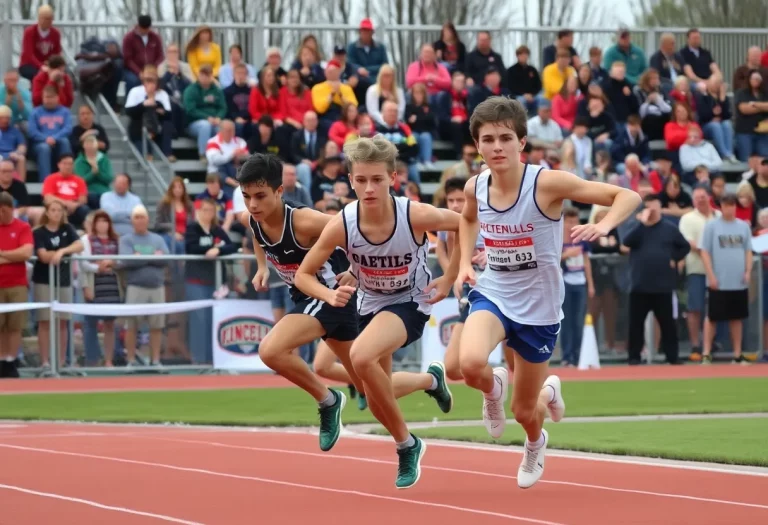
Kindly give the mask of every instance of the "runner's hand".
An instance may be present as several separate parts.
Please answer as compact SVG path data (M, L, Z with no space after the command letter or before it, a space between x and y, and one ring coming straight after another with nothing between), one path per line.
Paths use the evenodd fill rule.
M264 291L268 290L269 270L265 269L263 270L258 270L252 281L253 286L256 291Z
M476 275L474 269L470 266L465 267L461 267L459 271L458 277L456 281L457 286L460 291L463 287L463 283L468 283L472 286L476 286Z
M354 287L342 285L332 291L333 295L331 299L328 302L329 305L333 307L342 307L346 305L356 290Z
M343 286L356 287L357 285L357 280L351 272L346 271L336 275L336 279L339 285Z
M425 294L430 294L434 290L436 293L426 301L429 304L434 304L440 301L446 297L450 289L452 284L451 280L445 278L445 276L442 276L432 281L424 290Z
M606 228L600 224L586 224L584 225L578 225L573 227L571 231L571 236L572 242L577 243L583 241L591 242L608 234L607 228Z
M484 269L487 263L487 255L485 250L477 250L473 256L471 260L472 264Z

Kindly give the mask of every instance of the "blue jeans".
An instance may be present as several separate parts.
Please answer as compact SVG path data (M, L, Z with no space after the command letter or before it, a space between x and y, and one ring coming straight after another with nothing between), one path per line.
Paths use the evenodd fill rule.
M419 162L427 163L432 161L433 147L433 138L430 132L419 132L415 134L419 151L418 156Z
M727 158L734 155L733 146L734 134L732 124L729 119L724 121L711 121L703 126L703 132L705 138L712 141L721 157Z
M408 180L416 183L417 184L421 184L420 172L418 166L415 161L408 164Z
M235 188L229 184L225 182L227 178L231 178L237 181L237 170L233 161L225 164L218 167L218 173L220 176L221 183L221 187L223 192L227 197L232 198L234 193Z
M297 181L309 192L311 187L312 175L312 171L310 166L304 163L300 163L296 165Z
M529 117L533 117L537 115L538 107L543 101L548 102L550 101L540 94L534 96L532 101L529 103L525 97L521 95L516 97L516 100L521 103L528 113Z
M197 143L199 156L201 157L205 155L208 140L214 136L218 131L218 127L211 124L209 121L201 119L191 123L187 129L187 133L196 139Z
M208 307L190 311L188 317L188 345L192 359L193 364L208 364L212 363L212 332L213 328L212 313L212 307ZM185 285L187 301L212 299L215 289L215 285L205 285L186 282Z
M66 153L72 154L70 143L68 139L57 140L53 146L49 146L46 142L39 142L34 144L35 157L37 164L39 181L42 182L52 173L52 165L57 164L60 156Z
M738 159L743 162L748 162L750 155L755 154L764 157L768 157L768 135L764 134L750 133L738 133L736 136L736 141L738 152Z
M578 364L583 333L587 302L587 285L573 285L565 283L565 296L562 309L563 307L564 318L562 322L561 334L562 360L572 364Z
M129 91L134 87L141 85L141 82L138 76L129 69L124 69L123 72L122 78L125 84L125 92L126 98Z

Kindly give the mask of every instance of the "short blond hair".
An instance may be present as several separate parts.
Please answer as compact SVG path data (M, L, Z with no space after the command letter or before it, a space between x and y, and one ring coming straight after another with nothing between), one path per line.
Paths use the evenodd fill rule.
M398 153L397 147L382 135L378 134L371 138L360 138L348 142L344 145L343 149L349 172L352 173L352 168L354 164L367 164L382 163L386 164L388 173L393 173L396 168L396 164Z

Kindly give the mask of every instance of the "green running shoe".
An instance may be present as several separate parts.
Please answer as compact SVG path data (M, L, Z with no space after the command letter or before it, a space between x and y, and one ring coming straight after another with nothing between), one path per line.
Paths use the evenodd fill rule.
M399 458L398 472L396 482L396 489L406 489L411 487L417 483L420 477L421 471L421 460L425 453L426 449L426 444L419 438L411 434L415 441L415 443L412 447L404 449L398 449L397 451Z
M444 366L441 362L434 361L429 365L427 372L435 377L437 381L437 388L433 390L426 390L427 395L435 399L439 407L443 413L448 413L452 410L453 400L452 394L448 386Z
M359 410L364 411L368 406L367 400L365 396L361 394L358 397L357 402Z
M346 397L343 392L332 389L329 390L336 396L336 402L329 407L319 408L320 424L319 440L320 444L321 451L328 451L335 445L339 438L342 427L341 415L346 403Z

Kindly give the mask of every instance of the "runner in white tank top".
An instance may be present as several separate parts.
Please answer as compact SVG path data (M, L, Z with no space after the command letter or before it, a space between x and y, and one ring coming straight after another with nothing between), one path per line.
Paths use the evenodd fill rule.
M315 245L306 256L296 275L296 284L304 293L334 306L341 306L349 301L356 289L343 286L333 290L321 285L313 276L337 245L346 248L352 273L358 278L359 335L353 344L351 358L354 369L363 382L372 413L388 430L396 442L399 461L396 488L409 488L417 482L421 473L420 463L427 446L409 431L396 400L396 392L390 379L392 353L420 338L433 304L446 296L458 272L458 250L454 251L449 271L441 278L433 280L427 266L427 231L457 231L459 222L457 213L389 195L395 180L397 148L382 136L378 135L371 139L361 139L345 144L344 152L350 167L351 182L359 200L346 206L342 213L331 220ZM443 363L433 362L427 370L435 379L427 393L435 398L444 413L452 409L452 397L447 385Z
M582 179L570 173L520 163L527 135L527 112L519 102L501 97L491 97L476 107L470 120L471 133L488 167L483 173L470 179L465 188L466 202L460 226L461 264L455 288L467 282L475 287L468 295L471 307L460 341L460 368L466 384L484 392L483 417L489 434L496 438L502 436L506 419L505 406L509 384L508 371L502 367L492 369L487 363L488 356L500 341L505 341L514 351L512 412L527 434L523 457L517 476L519 487L528 489L542 476L548 436L543 427L544 416L548 411L553 421L559 421L565 412L559 377L548 374L548 363L557 340L562 312L564 289L560 268L563 234L561 218L564 200L611 206L610 211L599 224L576 226L570 233L573 242L591 241L605 235L635 212L640 202L639 196L630 190ZM483 235L488 265L477 279L470 259L479 232Z

